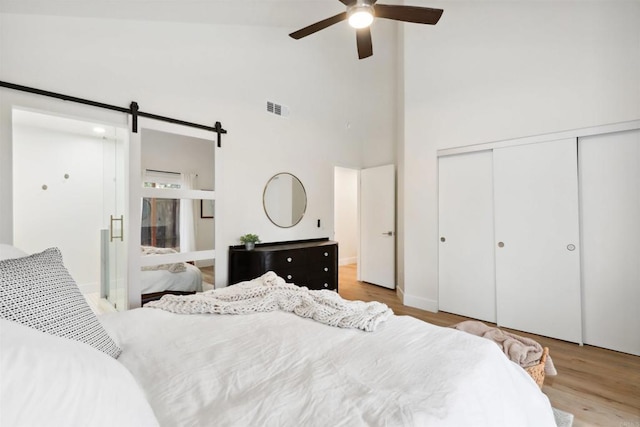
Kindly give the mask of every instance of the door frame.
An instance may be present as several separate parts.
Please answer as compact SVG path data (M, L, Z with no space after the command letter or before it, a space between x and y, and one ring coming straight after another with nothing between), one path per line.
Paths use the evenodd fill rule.
M350 195L356 203L355 222L353 225L356 233L355 237L351 242L355 247L356 254L355 258L356 260L357 278L359 281L360 257L360 202L359 198L360 192L360 169L342 166L334 166L334 191L333 195L334 205L334 240L340 242L339 236L337 234L337 225L339 222L336 210L338 203L336 188L341 184L336 178L338 168L351 171L355 174L355 178L356 182L354 191Z

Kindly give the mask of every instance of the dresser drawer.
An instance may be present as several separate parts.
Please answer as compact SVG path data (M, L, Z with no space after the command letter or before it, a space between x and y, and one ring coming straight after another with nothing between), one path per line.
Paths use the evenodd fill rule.
M334 276L330 275L323 276L317 275L319 276L310 276L305 286L306 286L311 290L320 290L324 289L331 290L337 290L337 283Z
M336 274L337 270L335 265L330 263L320 263L316 264L310 264L307 270L310 276L326 276L330 277Z
M264 274L263 264L260 258L254 256L248 251L235 253L232 257L229 258L229 275L228 280L230 285L232 285L240 282L254 279Z
M276 274L284 279L286 283L292 283L299 286L304 286L304 284L307 280L308 274L304 267L300 268L293 268L284 266L286 267L270 269L276 273Z
M334 263L337 259L337 245L328 245L324 246L309 248L306 252L307 257L314 262L318 262L318 263L323 261L327 263Z
M265 254L263 260L265 270L296 269L304 268L307 264L307 257L305 251L301 250L288 250L284 251L275 251Z

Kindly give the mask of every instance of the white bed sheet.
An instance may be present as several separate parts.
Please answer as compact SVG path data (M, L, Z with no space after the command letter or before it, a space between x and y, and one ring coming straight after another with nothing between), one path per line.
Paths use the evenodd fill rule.
M277 312L235 316L227 315L177 315L150 307L101 316L101 321L123 350L119 359L132 373L144 390L161 425L168 426L383 426L556 426L549 401L523 369L509 361L494 343L453 329L438 327L407 316L394 316L373 332L334 328L288 313Z
M187 270L183 272L173 273L166 270L147 270L141 271L141 293L144 294L167 291L198 292L202 292L202 275L200 270L192 264L185 263Z

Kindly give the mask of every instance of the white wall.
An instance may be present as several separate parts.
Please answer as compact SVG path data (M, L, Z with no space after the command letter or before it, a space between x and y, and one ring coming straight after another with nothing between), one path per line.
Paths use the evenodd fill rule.
M84 292L95 292L99 290L100 272L100 229L106 227L103 210L103 142L101 137L93 137L22 125L14 127L14 137L17 142L14 152L14 192L15 196L14 213L14 245L28 253L36 253L50 247L57 247L61 250L67 269Z
M218 119L229 132L223 139L223 182L219 183L224 203L224 218L228 218L222 239L225 245L237 244L239 236L248 232L258 233L264 242L330 236L333 232L333 169L335 165L358 168L362 165L362 144L372 147L376 162L391 161L395 132L395 91L380 84L395 74L395 26L381 21L375 28L373 58L357 61L354 32L342 23L297 42L286 35L295 28L266 28L25 15L3 14L0 18L0 79L12 82L122 106L137 100L141 110L210 125ZM301 223L291 229L281 229L270 223L262 209L262 190L269 178L282 170L300 177L308 196L307 212ZM7 106L19 100L37 104L36 96L23 96L0 88L0 153L0 198L3 204L0 214L0 241L11 242L10 167L4 156L12 151L5 129L10 123ZM290 107L288 119L265 113L267 99ZM226 268L215 272L221 280L226 280ZM322 219L322 228L316 228L316 219ZM78 110L88 112L90 107Z
M403 159L399 163L404 179L401 212L404 252L404 300L406 304L433 310L437 310L437 149L473 144L631 120L640 118L640 2L610 1L499 1L461 2L438 2L429 6L445 9L441 22L431 28L408 25L404 26L404 86Z
M335 239L339 244L339 264L342 265L356 263L358 255L358 232L359 228L358 211L358 182L359 170L335 167L335 179L334 183L335 191Z

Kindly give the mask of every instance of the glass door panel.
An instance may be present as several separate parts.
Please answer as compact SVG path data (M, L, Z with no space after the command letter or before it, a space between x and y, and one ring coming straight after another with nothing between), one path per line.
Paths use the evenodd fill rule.
M126 130L112 125L19 108L12 110L13 152L13 189L14 245L30 253L39 252L49 247L58 247L62 253L65 266L83 293L96 303L102 298L115 305L118 298L123 302L126 272L125 235L122 240L110 242L111 216L119 220L124 214L124 184ZM118 234L124 225L116 220ZM117 308L124 308L127 304L119 304Z
M107 284L103 287L104 297L118 310L123 310L127 308L126 277L127 247L125 237L125 206L126 195L125 152L126 132L122 129L114 129L103 139L104 165L104 193L103 215L105 226L103 240L104 254L102 262L103 282Z

